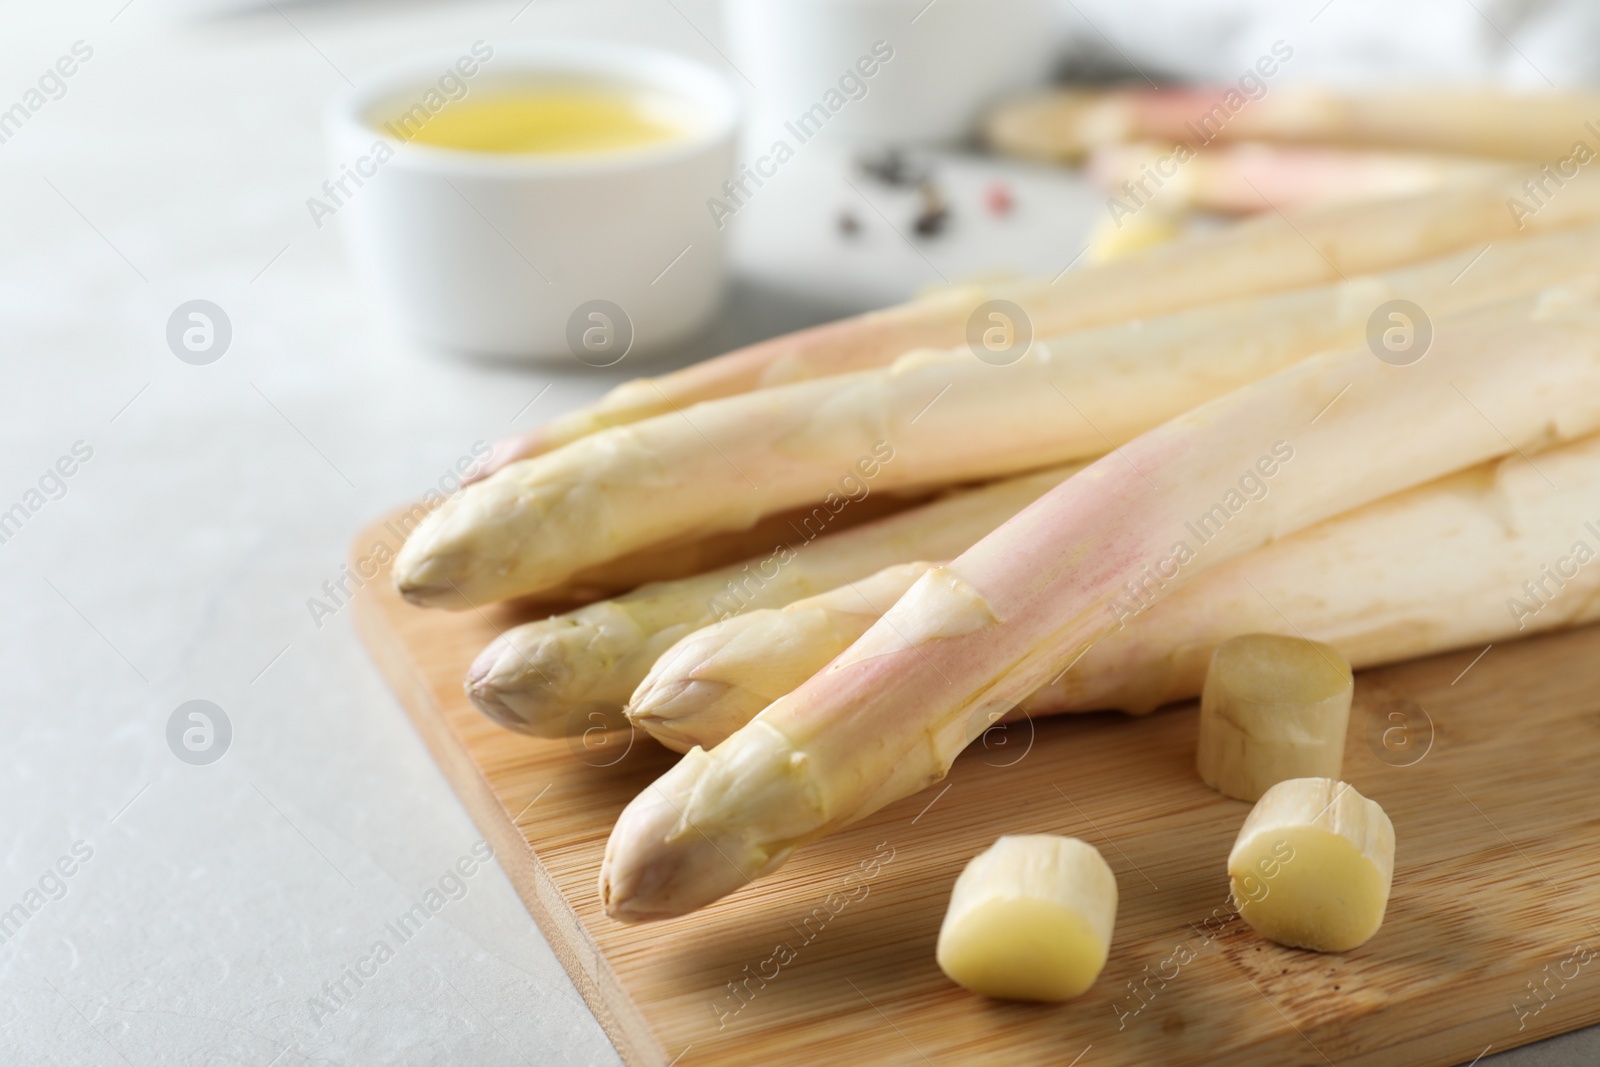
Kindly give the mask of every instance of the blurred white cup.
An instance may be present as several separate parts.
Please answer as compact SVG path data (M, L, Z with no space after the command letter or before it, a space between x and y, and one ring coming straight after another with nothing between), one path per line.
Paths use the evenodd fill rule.
M612 365L630 352L643 352L685 337L705 323L721 301L725 271L723 238L706 205L731 172L740 116L740 101L724 76L687 59L652 49L587 41L548 41L514 46L478 43L470 50L407 62L366 80L331 104L328 123L334 183L328 203L341 218L356 265L383 310L406 332L436 346L481 355ZM681 133L663 141L591 154L513 154L437 147L394 135L397 115L447 108L453 99L575 83L613 91L638 91L671 110Z
M753 85L756 113L762 133L781 132L780 123L798 124L809 113L814 122L794 126L804 134L818 126L830 139L903 143L955 141L972 132L984 107L1004 93L1046 81L1057 45L1058 13L1052 0L724 0L726 27L734 64ZM824 121L817 105L829 111Z

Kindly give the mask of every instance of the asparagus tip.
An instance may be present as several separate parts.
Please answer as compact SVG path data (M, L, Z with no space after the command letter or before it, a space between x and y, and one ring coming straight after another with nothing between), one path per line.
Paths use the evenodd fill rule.
M695 769L702 767L708 758L703 749L694 748L669 773L636 797L620 815L607 845L599 877L599 894L608 917L626 923L656 921L688 914L747 884L758 871L747 870L735 861L751 859L740 842L724 839L719 843L680 813L688 798L676 785L692 786ZM668 796L667 789L680 793L678 803Z
M653 684L649 678L642 684L625 710L628 721L645 730L660 743L674 751L685 753L700 743L692 730L686 733L679 728L681 722L715 703L730 687L728 683L711 680L688 678L677 678Z
M397 578L395 585L397 592L409 603L421 607L450 607L454 598L452 590L447 586L415 584Z

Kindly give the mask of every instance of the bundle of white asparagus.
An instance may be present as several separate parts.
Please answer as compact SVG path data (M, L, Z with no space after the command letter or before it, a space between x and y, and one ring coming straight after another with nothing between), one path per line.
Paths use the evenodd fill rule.
M1120 89L1108 91L1057 91L1020 98L999 106L985 123L988 142L999 150L1029 158L1076 161L1099 147L1138 141L1199 146L1248 141L1387 149L1545 163L1568 156L1579 139L1595 140L1587 125L1600 119L1600 98L1590 94L1509 94L1493 91L1451 90L1391 90L1361 94L1309 87L1282 88L1251 97L1231 87L1214 89Z
M696 521L721 504L733 512L758 495L727 474L726 457L786 460L773 436L795 447L801 435L812 444L809 455L831 454L840 465L890 439L894 450L870 484L888 486L1001 475L1029 466L1094 457L1179 413L1321 350L1360 343L1373 307L1401 294L1440 314L1600 268L1600 228L1586 228L1508 243L1476 264L1477 250L1379 275L1071 334L1040 345L1011 367L990 367L963 350L913 356L888 369L828 378L797 388L769 390L715 403L727 428L712 451L682 422L668 418L658 430L680 454L672 481L628 484L626 470L593 469L609 482L605 503L641 534L660 531L668 520L664 497L686 521ZM792 565L752 560L675 583L654 583L624 597L510 630L486 650L469 671L468 691L477 706L504 724L546 737L585 730L594 711L615 718L657 658L679 638L735 610L779 606L870 575L894 563L953 558L1060 479L976 492L965 505L947 501L818 541ZM791 464L745 462L753 477L797 500L826 486ZM540 534L551 539L593 537L554 522ZM976 443L963 429L976 424L988 431Z
M1221 565L1345 511L1497 457L1575 440L1600 429L1600 287L1592 277L1440 321L1429 356L1401 368L1375 358L1367 347L1317 356L1193 409L1085 468L946 566L932 568L846 651L710 751L696 748L627 807L613 830L601 871L601 896L610 915L626 920L665 919L701 907L780 866L796 848L941 779L962 747L1146 606ZM1136 609L1122 601L1142 584L1146 594Z
M1095 335L1081 356L1071 343L1038 343L1010 366L994 367L963 349L911 353L882 370L826 377L729 397L584 436L555 451L507 466L452 498L420 524L395 560L397 587L412 602L457 608L558 587L579 571L659 542L746 528L765 515L819 500L866 476L877 490L988 477L1094 454L1206 399L1282 365L1283 353L1268 336L1261 354L1242 349L1236 359L1203 358L1184 368L1188 344L1238 318L1241 308L1228 304L1195 311L1202 319L1175 324L1178 351L1159 350L1155 359L1180 365L1176 376L1143 377L1096 354L1106 335ZM1068 295L1066 308L1043 304L1032 315L1035 336L1054 338L1066 330L1055 322L1090 316L1079 307L1122 304L1115 333L1141 333L1142 315L1226 296L1271 292L1466 248L1474 253L1515 231L1497 186L1447 196L1327 209L1300 223L1274 217L1137 257L1065 276L1049 296ZM1371 289L1302 293L1266 321L1271 331L1320 331L1313 344L1341 343L1322 316L1343 309L1335 328L1362 330L1372 309L1391 295L1381 279ZM1600 216L1600 182L1574 186L1533 221L1555 230L1563 218L1590 223ZM1439 299L1452 299L1446 264L1431 282ZM1326 226L1323 250L1306 239L1313 222ZM1470 282L1474 273L1457 263L1455 273ZM1102 379L1079 385L1078 372ZM1147 417L1146 396L1161 406Z
M1359 667L1588 620L1600 610L1600 580L1553 563L1574 553L1600 473L1600 184L1575 179L1532 218L1509 213L1510 182L1467 182L1447 192L1262 218L1050 282L960 292L765 344L663 379L634 383L541 434L504 448L505 466L428 517L395 563L398 588L416 603L457 608L554 589L627 583L692 545L785 521L789 532L745 561L667 580L506 632L471 667L467 691L483 711L510 727L546 737L589 729L598 708L688 754L619 817L600 875L606 911L625 922L683 915L777 868L795 849L939 779L968 742L1005 717L1113 707L1139 712L1197 693L1212 648L1240 632L1291 632L1330 643ZM996 295L1020 303L1032 321L1033 345L997 367L960 343L973 307ZM871 498L963 488L843 531ZM1397 359L1380 343L1397 325L1422 347Z

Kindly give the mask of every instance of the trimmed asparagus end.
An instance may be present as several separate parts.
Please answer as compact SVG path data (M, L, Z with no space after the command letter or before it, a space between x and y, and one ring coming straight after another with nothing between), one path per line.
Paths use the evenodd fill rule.
M1233 798L1255 802L1274 784L1293 778L1321 777L1336 778L1341 770L1354 681L1349 662L1338 650L1325 643L1267 634L1250 634L1229 639L1216 648L1202 692L1197 768L1205 784Z
M1081 840L1051 835L1006 836L970 861L956 881L937 944L937 960L945 975L971 991L1005 1000L1062 1001L1081 995L1093 985L1107 959L1119 897L1114 875L1098 851Z
M1230 886L1242 918L1263 937L1288 946L1327 952L1352 950L1370 939L1382 924L1392 883L1395 842L1393 825L1381 807L1345 783L1326 778L1301 778L1279 783L1265 793L1245 821L1228 859Z

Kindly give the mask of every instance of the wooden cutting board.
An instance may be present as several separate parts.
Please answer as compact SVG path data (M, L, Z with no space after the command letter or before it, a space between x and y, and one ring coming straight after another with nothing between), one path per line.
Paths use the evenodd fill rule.
M945 782L800 853L778 873L691 917L643 926L621 926L602 915L595 886L604 843L618 812L675 758L640 732L549 742L508 733L473 711L460 688L466 665L499 631L525 619L506 607L456 615L415 609L396 597L386 570L356 598L358 624L369 649L588 1003L628 1064L697 1066L795 1063L1136 1065L1451 1064L1600 1021L1600 627L1366 671L1358 677L1344 777L1391 814L1399 845L1386 925L1366 947L1338 956L1282 948L1258 937L1228 911L1225 857L1249 806L1207 790L1192 771L1197 716L1190 704L1138 719L1112 714L1069 716L995 729L960 758ZM1117 876L1121 898L1110 962L1091 992L1068 1005L1034 1006L988 1001L952 986L934 964L934 944L951 884L966 861L1004 832L1076 835L1100 848ZM356 542L358 560L395 535L377 523Z

